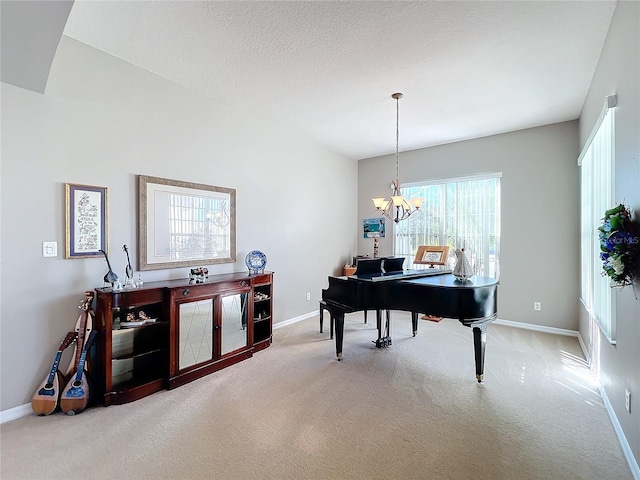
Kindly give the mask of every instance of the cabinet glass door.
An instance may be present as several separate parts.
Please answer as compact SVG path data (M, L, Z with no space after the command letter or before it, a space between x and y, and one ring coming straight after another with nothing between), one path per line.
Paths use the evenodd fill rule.
M178 368L181 370L196 364L211 360L213 357L213 313L214 303L213 299L206 299L206 300L184 303L180 304L179 313L179 349Z
M247 346L248 341L247 326L247 305L248 293L243 293L239 294L221 296L222 310L221 356L228 353Z

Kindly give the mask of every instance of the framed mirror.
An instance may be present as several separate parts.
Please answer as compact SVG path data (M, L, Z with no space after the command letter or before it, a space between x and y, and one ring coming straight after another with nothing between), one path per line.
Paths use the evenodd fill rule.
M235 207L236 193L234 189L141 175L138 179L138 210L139 220L138 243L139 271L199 266L224 263L233 263L236 259L236 214Z

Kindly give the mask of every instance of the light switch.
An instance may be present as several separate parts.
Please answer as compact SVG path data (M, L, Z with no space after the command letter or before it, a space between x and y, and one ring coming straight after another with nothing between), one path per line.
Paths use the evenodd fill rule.
M43 242L42 247L42 253L43 257L57 257L57 242Z

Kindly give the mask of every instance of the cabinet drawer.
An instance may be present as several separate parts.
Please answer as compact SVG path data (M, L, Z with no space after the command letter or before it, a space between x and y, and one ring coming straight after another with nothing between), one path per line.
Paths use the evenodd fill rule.
M272 283L272 275L271 273L267 273L265 274L259 274L254 277L254 285L259 285L268 284Z
M113 293L112 307L125 307L129 308L133 305L141 306L151 304L163 302L163 291L160 289L149 289L147 290L144 289L140 290L123 291L118 293Z
M196 298L224 293L229 291L248 290L251 285L249 278L241 280L211 284L194 284L174 289L174 293L176 300L183 298Z

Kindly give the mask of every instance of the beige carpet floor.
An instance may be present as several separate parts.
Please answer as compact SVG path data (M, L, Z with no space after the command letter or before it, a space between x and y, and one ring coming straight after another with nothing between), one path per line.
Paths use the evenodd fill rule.
M26 479L344 479L629 479L633 478L602 402L595 388L576 339L496 325L489 326L484 383L478 384L475 379L471 330L448 318L439 323L420 321L418 337L412 338L409 314L394 312L392 329L393 345L385 349L375 349L375 322L363 325L361 313L346 316L343 362L336 361L334 341L330 341L325 318L325 333L319 333L317 317L275 330L273 346L246 361L171 391L160 392L128 405L92 408L72 418L58 413L47 417L27 416L0 426L1 479Z

